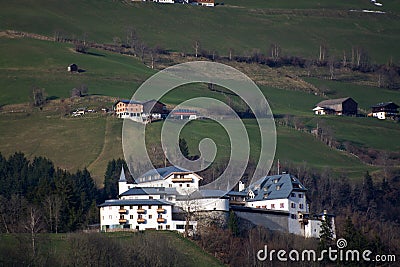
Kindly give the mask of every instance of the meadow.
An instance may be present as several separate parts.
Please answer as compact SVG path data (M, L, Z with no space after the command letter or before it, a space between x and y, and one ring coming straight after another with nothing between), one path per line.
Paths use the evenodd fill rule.
M252 53L255 48L267 54L271 43L277 43L282 47L282 54L316 58L320 44L328 45L331 55L340 55L344 49L348 51L354 46L361 47L367 50L373 62L385 63L392 58L393 62L398 62L397 44L399 40L400 23L398 19L399 1L393 1L379 8L366 1L359 0L352 2L341 0L332 2L303 0L294 2L288 1L269 1L253 0L249 1L233 0L213 8L204 8L187 5L162 5L151 3L131 3L107 0L99 1L92 0L80 1L57 1L41 0L33 2L26 0L3 3L0 12L2 20L0 30L12 29L52 36L57 32L69 37L82 38L85 34L88 40L103 43L113 43L116 37L125 42L127 29L134 29L139 37L149 46L160 46L171 51L183 51L187 53L194 53L193 45L196 40L200 41L201 49L209 51L215 50L221 55L227 55L230 48L238 54ZM349 12L349 9L368 9L388 11L388 14L372 14Z

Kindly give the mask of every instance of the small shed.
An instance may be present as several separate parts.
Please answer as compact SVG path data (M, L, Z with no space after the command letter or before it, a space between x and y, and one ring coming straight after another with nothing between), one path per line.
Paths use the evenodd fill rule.
M73 63L74 64L70 64L67 69L69 72L77 72L78 70L78 66L77 65Z

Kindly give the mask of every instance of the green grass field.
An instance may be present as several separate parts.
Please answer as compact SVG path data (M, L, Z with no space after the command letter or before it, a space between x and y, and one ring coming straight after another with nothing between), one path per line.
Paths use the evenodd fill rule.
M205 252L194 242L181 236L178 233L166 231L149 231L134 233L124 232L126 233L107 233L101 234L97 233L85 234L80 233L56 234L39 234L36 238L37 248L36 263L42 266L55 266L52 264L59 264L63 266L77 265L82 266L83 262L89 262L101 266L100 258L107 258L103 253L111 253L108 257L116 256L115 248L111 248L109 242L120 248L127 247L131 252L133 247L137 248L134 256L122 252L117 254L131 260L131 265L136 267L140 259L142 264L146 261L146 257L156 259L160 265L187 266L200 266L204 267L213 266L223 266L218 260ZM4 266L15 265L29 265L31 249L30 246L30 236L26 234L0 234L0 265ZM166 251L160 252L156 255L146 254L146 249L154 253L151 249L162 249ZM161 253L172 253L168 256ZM137 256L137 261L132 263ZM163 259L161 255L165 255Z
M89 39L97 42L112 43L115 36L125 41L127 28L135 28L139 36L150 46L160 45L168 50L193 52L193 42L198 39L201 43L201 48L207 50L217 50L220 55L227 55L231 47L238 53L250 52L255 48L267 53L271 43L279 43L284 54L311 57L316 57L320 43L328 44L331 54L339 54L344 50L350 50L352 46L360 46L368 51L373 62L385 63L392 57L396 63L399 59L396 45L400 40L400 24L397 18L400 5L399 1L393 1L382 8L375 7L368 0L351 2L340 0L334 2L302 0L294 2L290 1L232 0L231 4L210 8L204 8L185 5L159 5L151 3L138 3L128 4L124 2L107 0L97 1L93 0L79 1L55 1L44 0L34 1L23 0L3 3L0 13L2 20L0 30L10 29L30 32L53 36L55 32L64 32L65 35L79 37L86 33ZM379 15L348 12L349 9L359 9L390 10L391 14ZM237 4L243 8L231 7ZM298 9L304 10L300 12L294 12Z

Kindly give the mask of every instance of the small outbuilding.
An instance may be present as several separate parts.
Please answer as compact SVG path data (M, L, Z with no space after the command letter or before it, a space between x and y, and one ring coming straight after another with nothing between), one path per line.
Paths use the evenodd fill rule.
M70 64L67 69L69 72L78 72L78 66L75 64Z

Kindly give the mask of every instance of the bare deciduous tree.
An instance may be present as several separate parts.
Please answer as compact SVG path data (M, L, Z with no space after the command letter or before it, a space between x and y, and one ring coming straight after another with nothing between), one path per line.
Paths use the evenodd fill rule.
M41 220L42 218L40 210L35 207L31 206L28 210L28 216L27 221L24 227L30 233L31 237L31 244L33 257L35 257L36 253L36 239L37 233L38 233L43 229L43 225Z
M44 88L33 87L32 92L32 102L33 106L38 107L39 107L45 104L47 98L46 93Z
M195 57L197 58L199 53L200 45L200 43L197 39L194 43L193 47L195 51Z

